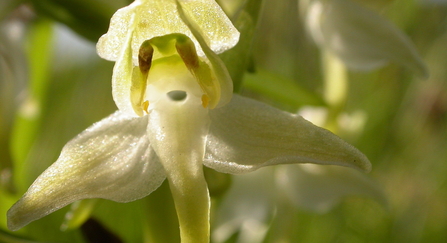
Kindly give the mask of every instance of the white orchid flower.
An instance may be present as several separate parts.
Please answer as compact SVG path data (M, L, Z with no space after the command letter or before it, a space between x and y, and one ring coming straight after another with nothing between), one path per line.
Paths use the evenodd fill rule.
M172 192L179 220L182 242L209 242L209 214L210 200L202 164L223 173L239 174L255 170L261 167L278 164L301 163L329 164L352 167L362 170L370 171L370 163L362 153L333 134L308 122L299 116L281 111L256 101L232 94L232 84L225 67L215 53L223 51L235 45L239 34L214 0L142 0L118 11L112 19L109 32L100 39L97 46L100 56L116 61L112 76L113 96L119 110L81 133L64 147L58 160L37 178L26 193L8 212L8 228L16 230L75 201L88 198L101 198L122 202L129 202L146 196L156 189L167 177Z
M217 243L226 242L237 234L237 239L233 238L234 242L243 243L248 242L253 243L264 242L269 226L279 214L276 210L286 203L294 206L299 210L304 210L319 213L326 213L346 198L351 197L365 197L373 199L384 207L388 206L387 198L378 184L357 170L345 167L311 164L299 164L295 165L283 165L262 169L246 175L234 176L233 185L224 198L216 211L212 237L213 241Z
M387 207L387 199L382 190L377 183L358 171L338 166L324 166L309 164L303 164L296 166L283 166L278 168L276 178L279 187L287 198L297 207L314 211L320 213L326 213L343 199L349 196L366 196L374 199L382 205Z
M393 62L401 65L413 71L418 75L422 77L426 77L428 72L425 64L419 55L410 39L400 30L390 22L376 13L351 0L302 0L302 9L306 9L305 20L308 29L312 37L318 45L326 49L339 58L350 68L356 70L371 70L383 66L389 62Z
M237 234L237 239L233 238L234 242L241 243L247 242L254 243L263 242L275 213L276 202L278 189L275 183L274 168L277 167L264 168L248 174L234 176L232 180L233 185L219 204L219 206L216 210L212 237L213 242L220 243L226 242Z

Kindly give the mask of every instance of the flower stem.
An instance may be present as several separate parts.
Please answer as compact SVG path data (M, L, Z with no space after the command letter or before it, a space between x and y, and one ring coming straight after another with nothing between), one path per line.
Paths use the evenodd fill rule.
M172 177L168 177L169 183L174 200L180 226L181 242L184 243L209 243L209 233L210 229L209 224L209 218L210 202L207 185L202 170L201 170L193 177L188 173L184 173L180 171Z
M337 133L338 127L337 120L339 115L343 110L346 102L346 98L348 87L348 80L347 71L345 65L336 57L331 53L327 51L323 51L322 56L323 61L324 77L324 98L328 106L329 111L325 127L335 133Z

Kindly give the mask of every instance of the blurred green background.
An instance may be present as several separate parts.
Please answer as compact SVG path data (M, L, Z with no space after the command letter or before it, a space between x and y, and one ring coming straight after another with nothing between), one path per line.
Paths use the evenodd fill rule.
M88 212L89 205L96 205L92 215L96 220L77 228L63 231L59 230L68 207L33 223L18 232L9 232L6 227L6 211L21 196L40 173L56 160L64 144L87 127L116 110L111 94L111 79L113 63L100 59L95 52L95 41L107 31L109 19L117 9L131 2L123 0L47 0L21 1L3 0L0 4L0 80L0 242L95 242L85 237L89 224L97 233L104 226L109 240L103 242L132 242L178 242L178 225L167 184L146 198L125 205L104 200L83 202L80 212ZM447 242L447 1L409 0L394 0L380 8L379 13L393 22L411 38L429 68L430 77L425 80L414 76L411 71L394 64L369 72L349 72L349 83L343 112L362 114L364 123L353 131L340 129L339 135L365 153L373 165L373 171L368 176L382 188L388 200L387 206L365 197L348 197L330 211L322 214L294 207L286 203L278 204L273 210L273 218L266 223L270 228L263 242L409 242ZM246 63L228 67L238 83L241 93L290 112L296 112L304 106L324 106L323 98L324 86L321 52L305 31L296 0L265 0L257 25L250 25L243 34L245 45L252 47ZM230 15L244 2L220 0ZM213 201L217 205L225 197L225 193L214 193ZM228 63L240 61L229 53L221 57ZM229 180L217 183L217 191L226 189ZM243 67L252 72L242 78L237 69ZM238 242L236 234L226 242ZM258 9L258 4L254 4L253 11Z

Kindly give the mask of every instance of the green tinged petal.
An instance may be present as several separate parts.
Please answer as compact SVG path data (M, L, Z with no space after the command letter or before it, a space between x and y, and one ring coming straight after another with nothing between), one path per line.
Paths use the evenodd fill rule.
M224 107L210 111L211 124L207 142L207 149L204 164L220 172L237 174L252 171L264 166L279 164L309 163L346 166L366 171L371 170L371 164L364 154L332 133L309 122L298 115L284 112L260 102L234 95L232 101Z
M8 212L8 227L12 230L17 230L31 222L47 215L77 200L88 198L103 198L121 202L129 202L144 197L160 186L165 177L164 171L153 150L149 149L150 145L146 134L147 118L131 118L121 112L117 112L95 124L72 140L64 147L58 160L37 178L25 194Z
M350 0L332 0L330 1L313 1L309 6L307 17L307 23L310 31L317 43L333 52L350 68L364 70L368 70L382 66L389 62L393 62L401 65L413 71L421 77L428 77L428 72L427 68L410 39L400 30L390 22L381 16L366 8Z
M296 165L282 166L278 168L277 180L284 193L297 207L311 210L322 213L327 212L344 198L348 196L366 196L375 199L383 205L387 205L387 199L380 187L373 180L369 178L364 174L354 169L337 166L324 166L307 164L305 165Z
M132 85L132 81L134 77L133 72L134 68L132 62L132 51L131 47L132 41L132 36L133 32L129 31L126 36L125 43L119 48L120 52L119 57L113 68L112 83L112 92L113 98L119 110L125 113L130 116L137 116L130 101L131 97ZM132 16L131 20L127 23L132 27L135 22L135 16Z
M179 33L184 34L193 40L200 56L204 55L196 40L187 26L181 19L178 12L176 4L177 0L138 0L130 5L117 11L112 18L108 33L102 36L98 42L97 46L98 54L105 59L114 61L118 60L120 54L119 50L125 45L128 31L133 31L132 51L133 63L138 64L138 50L143 42L154 37L175 33ZM239 33L234 27L229 19L214 0L179 0L189 18L199 26L201 33L212 51L219 53L224 51L234 46L237 42L239 37ZM134 13L138 16L137 24L133 27L129 29L129 23ZM155 60L160 57L154 56Z

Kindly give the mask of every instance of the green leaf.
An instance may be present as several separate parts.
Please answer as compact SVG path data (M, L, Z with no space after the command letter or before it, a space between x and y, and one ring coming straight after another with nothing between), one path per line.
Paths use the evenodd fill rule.
M176 212L167 180L161 186L147 197L136 201L124 204L101 199L92 216L99 219L102 224L112 232L116 234L125 242L165 243L166 242L180 242L180 238L179 225Z
M51 42L53 34L52 22L47 20L39 19L34 25L30 34L29 41L29 48L28 52L30 72L29 88L27 96L19 109L13 128L11 139L11 147L14 164L15 174L15 181L18 187L21 191L26 190L27 182L18 178L17 175L23 175L23 166L27 158L28 153L38 133L39 125L41 121L41 108L47 92L49 81L48 77L51 52Z
M66 230L70 230L78 228L86 221L87 221L96 205L99 199L88 199L84 200L78 201L71 205L71 209L65 216L65 220L61 227L61 230L65 231Z
M108 3L99 1L77 0L78 1L70 0L33 0L32 2L34 7L38 12L54 19L68 26L79 34L92 41L97 41L102 34L106 33L109 23L110 18L117 8L124 6L126 3L112 4L116 1L111 1Z
M180 242L180 237L179 224L175 208L174 203L168 183L165 181L159 188L147 197L143 199L144 203L144 208L143 213L144 217L144 234L146 243Z
M3 231L4 230L0 230L0 242L7 243L45 243L43 242L39 242L26 239L9 234L8 233Z
M2 228L6 229L6 214L7 210L11 207L17 198L13 197L10 193L8 193L0 188L0 228ZM0 238L0 242L3 242L2 239L1 235Z
M258 70L254 73L247 73L244 80L244 85L243 87L250 90L265 96L275 101L290 107L296 109L304 105L317 106L323 106L326 104L319 95L302 87L295 81L283 76L263 70Z
M233 81L234 92L239 92L242 84L243 77L247 69L249 68L251 59L251 49L259 15L262 9L263 1L261 0L249 0L232 18L233 23L240 33L239 43L233 48L219 55L222 60L225 64Z

